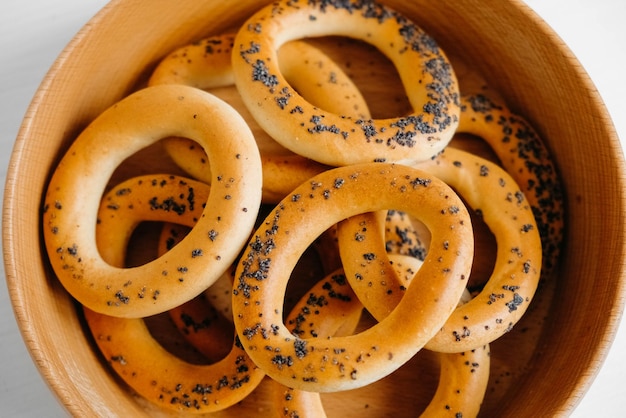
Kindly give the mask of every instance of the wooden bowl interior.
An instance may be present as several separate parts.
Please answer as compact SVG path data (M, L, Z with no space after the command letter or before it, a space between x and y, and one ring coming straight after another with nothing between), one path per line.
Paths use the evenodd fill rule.
M531 367L518 379L501 404L490 406L489 416L553 416L571 411L590 384L611 343L624 303L624 164L616 134L596 90L564 44L528 8L517 1L471 0L460 2L441 2L388 0L387 4L409 15L435 37L447 52L479 70L514 110L525 116L537 129L553 151L565 185L567 204L567 241L550 318ZM235 25L260 6L258 1L221 2L114 0L73 39L47 75L26 116L11 158L6 189L4 213L4 242L6 271L14 310L28 348L45 380L70 413L83 416L143 415L166 415L129 393L103 365L87 335L75 305L52 274L43 255L40 228L41 199L50 174L70 142L97 114L138 86L158 60L174 48Z

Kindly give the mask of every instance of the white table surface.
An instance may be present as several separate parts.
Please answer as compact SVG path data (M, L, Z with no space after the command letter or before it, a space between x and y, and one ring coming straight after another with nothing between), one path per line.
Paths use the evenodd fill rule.
M84 23L105 4L106 0L2 0L0 7L0 165L1 185L5 182L10 153L23 116L31 99L47 70L61 50ZM626 143L626 81L619 76L626 73L626 0L526 0L554 29L564 40L576 55L595 83L612 117L624 147ZM68 416L45 384L31 360L15 323L6 286L0 285L0 417L61 417ZM618 334L602 369L587 394L573 413L571 417L626 417L626 386L623 381L626 370L626 321L622 321ZM4 277L4 269L1 265L0 277Z

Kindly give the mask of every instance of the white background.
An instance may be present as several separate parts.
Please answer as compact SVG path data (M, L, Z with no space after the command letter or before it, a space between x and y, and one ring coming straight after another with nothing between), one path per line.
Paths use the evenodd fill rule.
M102 0L2 0L0 7L0 165L1 185L5 181L10 153L22 119L28 105L40 82L58 54L82 25L107 2ZM626 0L526 0L557 32L576 55L595 83L613 119L624 148L626 142L626 82L621 77L626 75ZM14 320L6 286L0 285L0 417L64 417L66 413L46 386L29 357ZM623 321L608 358L590 390L571 417L626 417L626 386L623 381L626 370L626 321ZM0 266L0 277L4 277L4 268Z

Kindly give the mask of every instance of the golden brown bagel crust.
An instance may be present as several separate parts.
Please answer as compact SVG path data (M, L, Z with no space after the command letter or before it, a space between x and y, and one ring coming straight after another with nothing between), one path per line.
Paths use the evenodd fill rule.
M85 307L84 312L87 323L103 356L120 377L135 391L150 401L166 409L196 413L211 412L227 408L247 396L261 381L264 375L252 362L240 345L230 322L221 318L205 303L201 301L202 295L174 308L170 312L177 325L184 324L196 332L194 325L201 324L200 330L206 341L194 346L214 364L200 365L189 363L168 352L151 334L142 318L119 318L97 313ZM123 267L124 257L130 237L135 227L142 221L172 222L192 227L202 213L202 205L196 210L194 201L190 197L197 196L203 202L209 194L209 186L192 180L170 175L145 175L128 179L110 190L102 200L98 214L99 221L96 227L96 234L100 246L107 249L102 254L104 261L114 266ZM190 334L188 338L196 344L199 340L197 334ZM207 323L207 316L215 320Z
M359 90L342 69L320 50L302 41L291 41L282 46L278 53L281 70L292 87L313 104L327 111L362 118L369 114L366 102ZM210 37L183 47L171 53L160 62L150 77L149 85L176 83L207 89L234 85L231 61L234 34L224 34ZM259 145L263 168L263 201L267 203L277 203L299 184L329 167L285 150L276 153L277 144L259 127L241 102L231 98L230 103L246 118ZM187 138L169 138L164 141L164 147L175 163L191 176L207 183L211 182L211 173L207 158L203 149Z
M205 90L218 87L233 85L234 81L231 64L231 58L234 34L225 34L209 37L179 48L170 53L160 61L153 71L148 81L148 85L171 84L183 84Z
M278 52L279 62L282 73L291 86L314 105L332 112L341 112L363 118L369 117L368 107L361 93L349 76L321 50L303 41L292 41L284 44ZM156 67L150 77L147 85L170 84L182 84L206 90L219 87L234 86L234 76L232 66L232 50L235 34L226 33L209 37L177 49L164 58Z
M236 84L248 108L262 128L286 148L306 157L331 166L380 161L393 162L426 160L448 145L457 126L460 111L458 84L450 63L435 41L416 25L397 12L371 1L305 1L281 0L265 7L248 19L237 32L233 49L233 66ZM334 35L351 37L373 44L394 63L415 113L390 119L365 119L348 117L319 109L306 101L288 83L279 69L277 51L281 45L291 40L326 35Z
M444 183L424 172L410 167L380 163L371 163L336 168L320 174L298 188L280 203L257 230L243 254L236 271L233 292L233 311L235 326L246 351L268 375L286 386L313 391L337 391L363 386L392 372L413 356L440 328L455 307L466 285L473 257L473 234L469 214L456 194ZM431 250L418 274L421 278L408 288L406 302L402 303L383 321L359 334L320 341L294 336L282 322L283 299L290 273L301 255L314 239L334 224L348 216L389 208L403 210L423 221L433 232ZM385 342L395 333L406 336L401 341ZM366 260L371 254L361 254Z
M263 371L257 368L240 345L237 336L228 355L216 363L205 365L192 364L181 359L170 353L153 338L143 319L139 318L119 318L97 313L85 307L84 314L95 341L106 361L127 384L141 396L165 409L194 413L213 412L224 409L242 400L260 383L264 376Z
M104 260L113 266L126 267L125 251L120 251L120 247L125 249L135 229L142 221L165 222L158 244L157 254L162 255L183 239L202 214L203 205L196 202L206 202L209 194L209 186L204 183L178 176L163 174L137 176L126 180L113 187L103 198L99 209L96 236L99 249ZM228 354L232 347L232 336L234 332L232 322L208 302L207 294L218 282L224 280L223 274L209 289L192 299L167 311L172 320L183 336L210 361L220 360ZM226 277L230 289L233 283ZM232 314L229 307L228 314ZM228 300L230 306L229 291Z
M426 344L426 348L441 352L463 352L488 344L510 330L525 312L537 288L541 267L541 245L534 217L529 204L513 179L499 166L467 152L449 147L433 160L418 164L420 168L442 180L455 189L475 212L480 213L483 219L495 236L498 245L496 263L489 281L475 298L455 310L438 333ZM380 221L372 214L362 214L341 222L338 227L339 246L346 275L359 297L364 303L376 318L384 318L392 307L402 299L406 285L398 280L386 260L386 249L380 233ZM362 253L376 254L376 261L365 263L362 259ZM431 243L429 252L438 245ZM384 292L376 288L383 286ZM355 240L357 232L360 239Z
M253 228L261 199L261 162L253 137L247 125L229 105L211 95L195 88L178 85L161 85L147 88L131 94L101 114L83 131L70 147L53 174L44 201L43 230L47 252L56 275L70 294L87 307L98 312L127 317L144 317L168 310L197 295L213 283L234 260ZM187 237L166 255L141 266L130 268L113 267L103 260L96 245L95 227L99 203L111 175L120 163L135 152L167 136L185 136L197 140L206 150L214 170L211 191L201 218Z
M484 94L468 94L461 97L462 109L458 131L478 136L487 142L498 157L502 165L516 181L528 200L535 216L541 239L543 255L542 276L547 278L557 267L563 239L565 218L564 209L564 193L557 168L545 143L531 125L522 117L514 113L505 105L497 102Z
M342 269L338 269L325 277L313 286L296 304L286 318L285 323L291 332L302 337L323 339L332 336L349 335L353 334L361 317L363 306L349 286ZM326 414L319 393L293 389L270 379L272 394L274 399L276 416L281 417L306 417L325 418Z
M490 375L490 345L485 345L466 352L456 353L436 353L440 363L440 376L437 389L430 403L420 416L422 418L430 418L447 417L456 418L461 417L466 418L477 417L484 399Z
M194 226L202 215L204 208L204 204L210 195L210 187L202 182L176 175L158 174L140 175L127 179L113 186L102 198L98 211L96 231L96 241L101 257L110 265L121 267L126 266L125 258L126 254L118 249L112 242L121 242L125 247L136 227L142 222L174 222L178 225L190 228Z
M478 414L486 389L490 373L489 345L464 353L438 353L437 358L440 362L440 376L437 389L431 401L419 417L425 418L445 416L458 417L474 417ZM295 305L285 322L296 335L306 334L316 338L326 338L331 335L352 335L356 327L354 320L359 318L363 306L349 285L342 270L340 269L319 282ZM276 417L290 416L324 418L326 414L319 393L292 389L272 380L272 391L276 405ZM411 280L421 265L421 261L415 257L391 254L390 259L397 274ZM465 303L470 296L466 290L463 298Z

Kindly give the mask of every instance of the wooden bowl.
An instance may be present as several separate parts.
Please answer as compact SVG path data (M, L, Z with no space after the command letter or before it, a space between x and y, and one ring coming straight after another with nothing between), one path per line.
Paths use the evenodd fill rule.
M624 303L625 266L624 227L626 216L624 162L616 133L595 88L565 45L528 7L516 0L471 0L444 2L386 0L389 5L411 17L433 35L451 57L484 77L515 111L525 116L542 135L555 157L565 187L567 206L567 236L560 270L556 276L556 297L545 309L547 317L541 330L528 337L532 350L522 362L506 352L494 356L496 367L482 411L483 416L566 416L586 392L602 362L613 338ZM69 44L49 72L32 103L20 131L10 162L4 205L4 257L9 288L17 320L33 358L49 386L70 413L79 416L148 416L169 415L134 395L107 367L86 331L80 311L51 272L43 248L40 222L42 198L53 168L76 135L104 109L142 84L158 60L178 46L236 25L255 10L261 2L249 0L228 3L216 1L116 0L107 5ZM365 403L372 414L413 415L430 393L390 380L369 391L333 394L324 399L329 413L353 404L341 414L361 416ZM236 416L244 411L267 416L271 410L261 390L236 407L215 416ZM524 341L526 328L519 326L510 334L513 341ZM418 360L408 366L433 375ZM409 408L396 400L400 396L403 401L415 399ZM495 381L507 381L498 387Z

